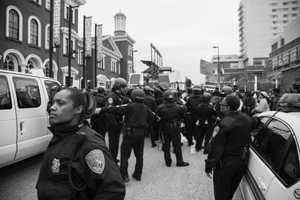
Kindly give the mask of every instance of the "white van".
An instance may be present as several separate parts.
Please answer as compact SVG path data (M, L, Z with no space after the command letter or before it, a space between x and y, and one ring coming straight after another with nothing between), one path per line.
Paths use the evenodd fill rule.
M47 111L47 104L51 94L50 89L54 86L60 86L59 82L53 79L46 77L37 76L29 74L0 70L0 168L38 154L44 152L52 137L52 133L48 130L49 118Z

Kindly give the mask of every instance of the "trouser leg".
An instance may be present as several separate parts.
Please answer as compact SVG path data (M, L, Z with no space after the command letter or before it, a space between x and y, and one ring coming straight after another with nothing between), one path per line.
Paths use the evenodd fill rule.
M144 145L144 141L145 137L143 132L140 132L138 138L138 139L134 145L133 148L136 159L136 163L134 173L135 177L141 177L143 168L143 161Z
M119 139L121 130L120 129L118 125L114 124L109 124L108 126L109 142L109 149L113 159L117 162L117 159L119 147Z
M123 138L122 144L121 147L121 157L120 166L120 170L122 177L128 177L128 159L130 158L132 146L133 146L133 140L130 138Z

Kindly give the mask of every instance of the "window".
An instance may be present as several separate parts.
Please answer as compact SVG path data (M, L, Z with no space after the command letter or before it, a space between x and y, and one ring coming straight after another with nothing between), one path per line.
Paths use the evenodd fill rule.
M277 3L271 3L268 5L273 6L277 6Z
M271 18L278 18L278 15L271 15Z
M9 12L9 37L11 37L15 39L19 39L19 16L17 12L15 10L11 9Z
M65 40L64 49L63 51L65 55L69 55L69 38L66 38L66 36L64 42ZM71 49L72 57L75 57L75 52L74 54L75 48L75 43L73 39L71 39Z
M27 63L26 70L25 68L25 73L30 73L30 70L36 68L38 68L38 65L36 61L32 58L30 58Z
M44 82L46 90L47 90L48 98L51 99L51 96L53 98L56 92L57 94L57 91L51 91L51 87L52 88L56 86L57 87L60 85L56 82L45 80L45 82Z
M18 8L14 6L11 5L7 7L6 12L6 25L5 29L6 33L6 37L12 38L17 40L22 41L23 39L23 31L22 33L23 27L23 18L22 14Z
M43 70L44 73L46 77L50 77L50 65L48 61L47 64L46 64L44 69Z
M129 46L128 49L128 55L131 57L133 57L133 51L131 46Z
M38 4L42 4L41 3L40 1L42 0L32 0L30 1L34 2Z
M300 175L300 170L299 157L296 145L294 138L283 160L282 164L279 169L278 174L280 178L284 181L285 185L289 186L292 185L299 179Z
M9 109L13 108L12 107L11 101L11 97L9 88L7 78L4 76L0 76L0 110Z
M15 63L15 59L12 59L14 58L10 56L6 56L4 63L4 70L15 71L14 69Z
M111 72L112 72L116 73L117 71L117 61L115 60L111 60Z
M101 62L98 63L98 68L101 69L105 69L105 58L106 57L102 56Z
M46 35L45 38L45 49L50 49L50 24L47 24L45 30Z
M30 44L33 44L37 46L38 44L38 25L36 20L32 19L30 23Z
M284 20L283 23L289 23L289 20Z
M45 6L47 10L50 10L51 8L51 0L45 0Z
M289 15L288 14L284 14L283 17L288 17Z
M298 10L300 10L300 7L296 7L292 8L293 11Z
M22 109L25 108L39 107L41 104L40 90L36 81L37 80L32 79L16 77L13 77L13 81L16 89L16 93L18 105L18 107Z
M270 29L274 30L278 30L278 27L273 27Z
M299 15L296 13L291 15L293 16L291 17L295 17Z
M65 15L65 19L68 21L69 21L70 15L69 11L70 13L69 5L65 4L65 13L64 11ZM72 23L75 23L75 10L76 9L72 8Z
M268 125L259 132L254 141L252 144L252 146L262 158L269 166L271 168L274 170L278 169L279 164L280 165L283 154L284 156L286 145L288 144L288 140L292 137L292 135L288 127L281 122L275 119L272 119Z

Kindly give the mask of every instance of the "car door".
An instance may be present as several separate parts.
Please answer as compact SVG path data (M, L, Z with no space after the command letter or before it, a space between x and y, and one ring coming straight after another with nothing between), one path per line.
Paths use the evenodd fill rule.
M60 84L57 82L53 80L43 80L42 79L43 83L44 90L43 90L45 94L44 97L45 95L45 100L48 104L49 99L52 99L57 92L52 90L51 89L51 88L56 87L60 87ZM47 135L47 140L49 143L52 137L52 134L50 130L48 130ZM49 127L50 126L49 121L49 115L47 112L47 127Z
M299 154L299 150L297 147L297 141L294 137L290 137L288 146L287 151L283 152L284 156L280 164L275 170L275 176L270 184L268 191L265 195L266 199L287 199L291 200L295 199L300 199L300 173Z
M17 154L15 159L17 160L26 158L30 156L35 155L45 150L47 146L47 123L46 104L45 99L41 90L42 86L39 78L26 76L13 75L12 79L16 96L16 104L17 126L18 135L17 136Z
M263 199L269 194L270 186L276 175L276 171L279 165L282 160L284 155L283 153L286 151L289 139L292 135L290 129L283 123L279 119L271 118L266 124L258 133L251 145L251 150L248 168L249 175L253 181L253 185L252 190L257 199ZM274 199L282 199L277 197Z
M1 129L0 134L0 167L7 165L9 163L13 162L14 159L16 154L17 146L16 144L17 138L16 117L15 112L15 105L13 99L13 94L11 90L12 85L7 74L1 74L0 77L0 125Z

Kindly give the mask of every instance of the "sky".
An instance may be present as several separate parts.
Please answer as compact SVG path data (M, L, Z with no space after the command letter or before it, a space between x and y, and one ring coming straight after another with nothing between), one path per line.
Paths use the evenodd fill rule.
M240 0L141 0L86 0L86 4L79 7L79 24L83 24L83 16L92 16L92 20L93 28L92 32L94 35L94 24L103 24L103 35L114 35L114 15L120 12L126 15L126 32L137 42L132 46L138 51L134 53L134 67L136 72L141 72L149 67L140 61L142 60L151 60L151 49L150 44L152 43L161 54L163 61L163 67L172 67L172 70L180 71L184 80L185 77L191 79L194 84L199 84L200 64L200 59L211 61L213 55L217 55L217 49L212 46L219 46L219 54L239 54L238 10ZM79 25L79 36L83 36L82 25Z

